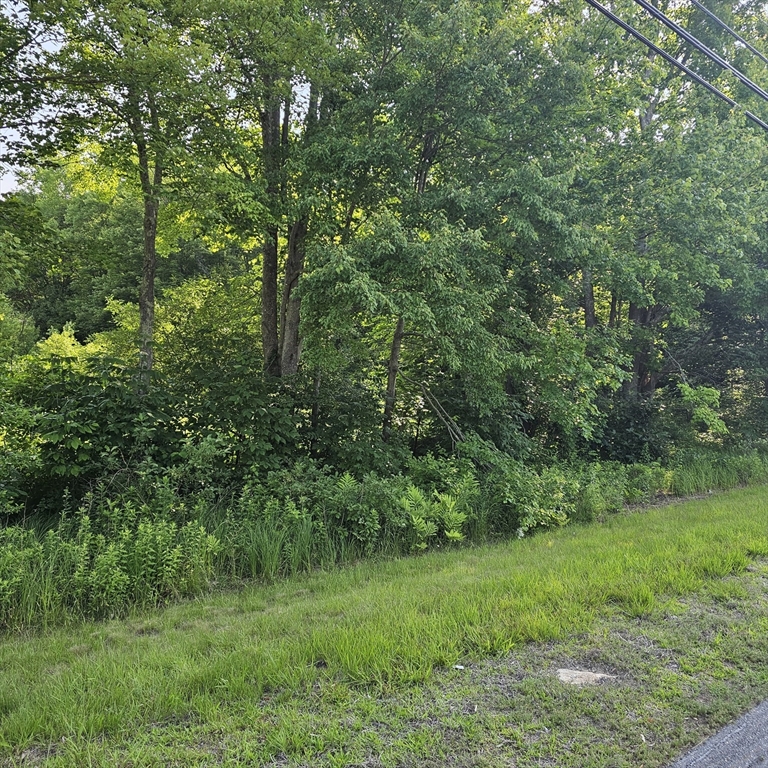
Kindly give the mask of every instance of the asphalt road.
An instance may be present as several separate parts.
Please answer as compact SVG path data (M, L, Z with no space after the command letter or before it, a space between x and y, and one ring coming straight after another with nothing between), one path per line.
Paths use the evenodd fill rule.
M768 768L768 701L765 701L736 721L673 763L669 768Z

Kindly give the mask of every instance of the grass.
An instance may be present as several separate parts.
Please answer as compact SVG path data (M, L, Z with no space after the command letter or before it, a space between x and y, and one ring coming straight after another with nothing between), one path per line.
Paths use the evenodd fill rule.
M702 451L689 454L671 473L670 489L675 495L684 496L734 488L743 485L763 483L768 482L768 463L765 456L756 451L736 452L722 451L712 452Z
M768 492L753 488L609 519L601 525L567 528L522 541L347 568L185 603L118 622L85 623L37 635L8 637L0 643L0 760L9 765L406 765L538 765L545 758L561 766L659 765L684 744L768 693L768 599L762 558L768 557ZM618 683L587 690L566 689L551 675L554 662L619 671ZM632 737L642 746L642 760L627 740Z

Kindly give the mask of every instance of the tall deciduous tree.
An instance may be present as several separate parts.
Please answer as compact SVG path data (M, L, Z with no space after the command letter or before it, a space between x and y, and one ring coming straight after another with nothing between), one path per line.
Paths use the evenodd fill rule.
M298 289L303 269L314 192L303 180L303 156L319 118L319 94L335 53L318 4L308 4L291 0L272 1L228 0L215 6L208 34L213 45L225 55L230 111L221 116L219 142L209 145L209 151L218 156L240 186L230 187L230 196L240 201L229 210L234 214L227 222L244 236L260 240L262 348L265 372L271 376L290 376L297 373L300 353L299 322L301 300ZM249 198L250 205L239 204Z
M207 12L201 3L154 0L131 4L108 0L42 0L28 5L27 15L45 31L50 43L38 51L40 65L35 72L22 72L24 84L44 95L42 108L29 114L20 150L29 157L50 156L71 150L86 140L101 148L101 159L138 179L143 197L143 258L139 296L140 318L140 367L147 372L152 368L158 218L164 193L178 177L180 166L189 161L188 146L224 95L217 79L217 56L199 36Z
M757 144L763 140L722 104L637 43L627 43L620 31L610 26L598 44L593 64L597 85L589 99L598 121L590 120L576 191L582 224L592 231L593 243L582 266L583 305L587 327L602 325L615 330L623 326L632 360L623 388L624 398L633 402L652 396L662 375L671 371L665 353L668 328L688 324L696 315L707 290L725 288L726 264L741 259L755 212L750 162L759 162ZM721 73L710 61L697 56L664 28L640 12L632 19L650 38L713 80ZM718 30L704 27L700 13L686 6L671 6L665 11L698 32L728 57L735 53ZM744 166L732 164L734 156L745 157ZM631 19L631 4L622 13Z

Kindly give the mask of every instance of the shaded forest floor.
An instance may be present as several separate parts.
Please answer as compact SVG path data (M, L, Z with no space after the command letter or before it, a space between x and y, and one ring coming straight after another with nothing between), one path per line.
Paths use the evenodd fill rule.
M521 543L368 566L197 602L125 621L80 626L35 637L6 639L0 647L0 667L7 682L0 689L3 716L1 765L206 766L500 766L577 766L581 767L662 766L768 695L768 559L754 546L768 530L766 489L749 489L706 500L620 516L602 525L569 529ZM415 646L410 663L405 653L355 666L351 658L320 651L321 640L314 631L302 671L286 669L283 684L268 685L257 695L233 684L233 670L253 664L242 648L262 645L251 616L273 613L283 632L307 633L306 626L293 623L312 607L327 614L329 626L352 622L352 636L369 637L357 599L374 604L387 583L400 594L404 576L423 597L418 611L446 616L457 606L450 585L455 583L465 594L474 578L482 604L481 581L496 581L498 613L515 609L505 596L510 589L524 590L526 582L499 583L501 567L553 552L549 566L530 584L541 592L540 606L517 604L520 620L527 610L530 635L538 615L542 638L518 642L500 653L499 624L464 617L464 642L445 650L442 664ZM613 593L597 603L587 618L553 632L545 622L579 597L577 588L552 601L543 573L553 571L578 579L574 551L599 571L608 553L595 546L600 537L610 536L610 552L629 544L645 523L649 538L679 536L670 567L680 578L663 594L650 576L660 569L649 549L629 558ZM707 530L731 509L733 537L713 539L709 561L697 560L695 520L707 521ZM196 665L215 673L181 678L168 655L160 663L153 648L162 642L183 656L194 642ZM556 674L561 667L611 675L596 686L577 687L561 683ZM435 638L403 633L406 626L391 618L382 633L398 633L404 645L428 646ZM20 700L25 657L28 675L34 658L37 678L29 685L30 705ZM718 569L716 562L746 546L748 557ZM88 708L113 709L118 718L98 721ZM756 527L747 542L743 515L750 507ZM484 652L479 633L468 652L467 626L489 638ZM163 687L163 678L177 675L176 700ZM128 696L102 695L113 684ZM688 571L700 574L695 581L682 579ZM106 676L108 656L115 679ZM148 667L155 682L142 679Z

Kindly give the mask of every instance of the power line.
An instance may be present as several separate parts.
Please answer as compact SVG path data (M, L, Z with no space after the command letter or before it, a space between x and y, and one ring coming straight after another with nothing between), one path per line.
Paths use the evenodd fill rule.
M640 6L700 52L723 68L731 72L739 81L764 100L768 101L768 93L723 58L700 41L683 27L675 22L646 0L635 0Z
M760 58L764 63L768 64L768 59L763 54L707 8L698 0L691 0L692 4L713 20L722 28L732 35L738 41L754 54Z
M738 103L674 57L651 41L627 23L618 17L596 0L585 0L588 4L595 8L616 24L660 56L666 61L687 74L690 78L733 107L743 112L746 117L768 132L768 124L751 112L740 107Z

